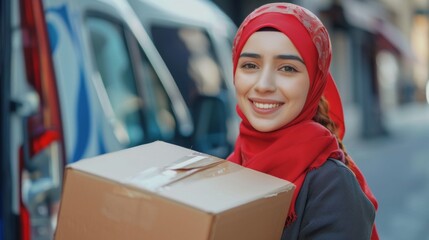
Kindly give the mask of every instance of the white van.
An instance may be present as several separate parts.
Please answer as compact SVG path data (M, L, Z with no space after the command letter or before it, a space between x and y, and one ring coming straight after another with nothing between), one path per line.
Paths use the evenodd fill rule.
M63 171L65 164L84 158L118 150L159 139L187 147L191 147L204 136L196 134L202 129L217 129L206 134L219 135L223 137L207 137L210 141L209 148L194 148L211 153L227 153L216 149L230 149L230 142L224 141L226 129L218 129L224 125L222 118L227 115L225 106L229 106L220 95L204 98L190 111L187 102L187 94L183 94L138 17L125 0L2 0L0 4L0 38L1 44L0 55L1 99L0 138L0 240L19 239L52 239L60 197ZM218 113L224 111L224 115L216 115L218 121L212 121L212 114L206 114L205 109L219 109Z

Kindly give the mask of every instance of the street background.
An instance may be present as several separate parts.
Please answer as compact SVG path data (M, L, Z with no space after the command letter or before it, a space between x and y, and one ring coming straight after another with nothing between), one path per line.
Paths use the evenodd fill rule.
M353 111L346 111L346 120L348 127L344 143L348 152L358 164L377 198L379 205L376 222L379 233L381 239L399 240L404 239L424 240L429 239L429 208L428 204L429 192L429 105L415 103L400 107L388 113L386 119L389 131L388 135L371 139L363 139L359 137Z

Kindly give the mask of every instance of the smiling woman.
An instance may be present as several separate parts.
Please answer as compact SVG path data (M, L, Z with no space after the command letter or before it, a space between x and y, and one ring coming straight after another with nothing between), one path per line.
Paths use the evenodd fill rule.
M331 45L327 30L316 16L304 8L288 3L275 3L262 6L251 13L244 21L238 30L234 41L233 56L234 83L238 102L237 111L241 118L240 131L233 153L229 156L228 160L259 171L293 182L296 188L287 217L282 239L378 239L374 221L377 203L358 167L344 149L341 141L345 130L341 100L329 69L331 57Z

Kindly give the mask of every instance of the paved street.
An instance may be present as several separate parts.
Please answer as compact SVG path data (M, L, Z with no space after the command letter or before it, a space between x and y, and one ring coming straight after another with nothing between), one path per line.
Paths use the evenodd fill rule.
M368 140L358 139L357 132L353 127L358 125L353 119L353 114L346 113L346 123L348 118L352 126L345 140L346 147L364 173L371 187L379 202L379 209L376 221L381 239L396 240L429 240L429 105L425 104L405 106L386 115L389 132L389 136Z

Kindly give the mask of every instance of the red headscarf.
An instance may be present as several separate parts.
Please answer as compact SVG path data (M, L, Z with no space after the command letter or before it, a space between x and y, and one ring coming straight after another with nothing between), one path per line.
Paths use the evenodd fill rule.
M297 186L293 197L286 224L287 225L296 220L295 205L296 199L307 173L323 165L329 157L344 161L344 152L340 149L337 139L328 129L312 120L317 112L319 102L323 94L329 104L329 115L338 127L338 137L342 140L345 130L341 100L329 69L331 58L331 45L328 33L321 21L312 13L304 8L290 3L274 3L264 5L252 12L244 21L238 30L233 44L233 68L235 73L239 56L246 42L253 33L263 28L268 27L274 28L283 33L290 39L304 59L310 79L310 86L306 101L302 111L294 120L277 130L270 132L260 132L254 129L237 105L237 111L242 120L240 127L240 133L237 140L234 151L228 158L228 160L252 169L266 173L292 182ZM363 191L377 209L377 203L362 174L354 162L350 160L348 165L355 175ZM379 239L375 227L373 229L372 239Z

